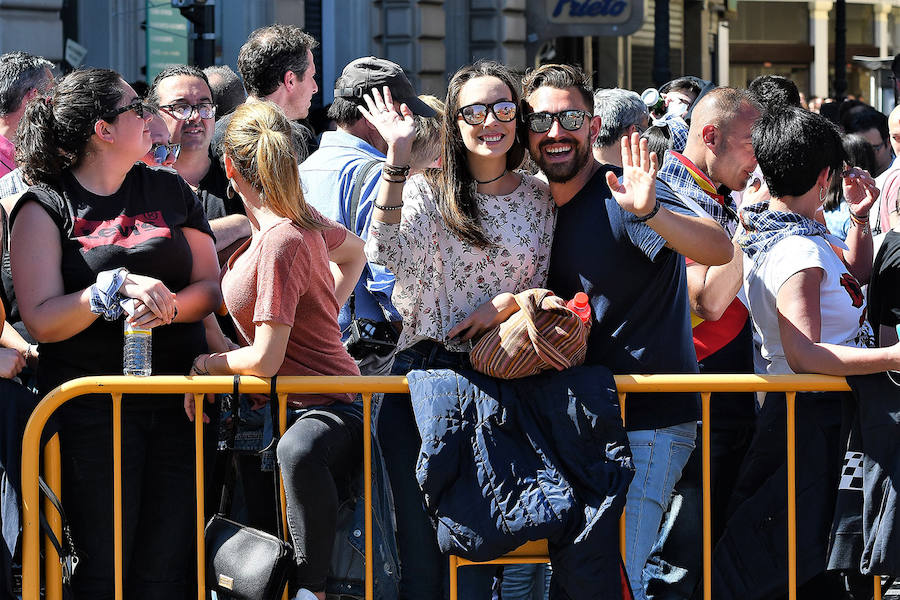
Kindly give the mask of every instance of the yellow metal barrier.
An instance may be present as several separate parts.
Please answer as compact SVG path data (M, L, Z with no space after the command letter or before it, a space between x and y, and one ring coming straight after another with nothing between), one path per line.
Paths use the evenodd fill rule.
M675 393L680 392L701 392L701 418L705 425L702 429L701 442L702 453L703 563L704 600L712 600L712 528L710 460L710 394L714 392L785 392L787 400L787 439L789 600L797 600L796 566L797 562L796 521L796 456L795 421L796 393L810 391L846 391L850 389L844 378L818 375L792 375L770 376L717 374L708 375L616 375L615 380L624 417L627 394L653 392ZM546 540L531 542L508 554L491 561L475 562L456 556L450 556L450 600L457 600L457 569L462 566L484 564L508 564L549 562ZM620 524L620 544L623 560L625 556L624 528L626 516L624 512ZM874 579L874 600L881 600L881 580L877 575Z
M37 407L28 422L23 443L22 476L23 529L23 600L40 599L38 481L41 432L52 413L68 400L86 394L104 393L112 395L114 415L120 414L122 394L227 393L233 390L232 376L208 376L200 377L158 376L146 378L109 376L74 380L64 384L49 393ZM624 413L626 394L645 392L701 392L703 421L709 423L710 393L744 391L785 392L787 397L788 550L790 600L796 600L796 510L795 413L796 391L845 391L849 389L844 378L809 375L762 376L750 375L622 375L615 378ZM365 481L364 496L367 507L371 508L371 394L376 393L409 393L404 377L284 377L278 379L279 424L283 432L286 422L286 394L291 393L364 393L364 449ZM202 397L194 398L197 412L195 419L197 496L198 600L205 599L205 580L203 484ZM114 494L115 586L117 600L122 598L121 421L114 417ZM703 428L701 441L703 454L703 572L705 600L711 600L711 522L709 444L709 426ZM548 561L546 541L537 541L525 545L516 551L488 563L501 564ZM58 441L55 437L48 445L45 454L45 467L49 484L56 490L60 490ZM54 600L61 597L60 570L51 550L47 552L47 599ZM373 598L371 510L367 510L365 523L366 543L366 598ZM269 392L269 380L253 377L240 377L241 392L265 394ZM456 567L474 563L451 555L451 598L456 598ZM875 577L875 600L881 600L880 578ZM52 527L58 532L60 522L48 511Z

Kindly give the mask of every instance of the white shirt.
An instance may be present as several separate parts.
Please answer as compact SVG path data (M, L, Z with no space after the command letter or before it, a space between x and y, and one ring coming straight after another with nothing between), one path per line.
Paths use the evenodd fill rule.
M781 286L794 274L809 268L820 268L825 272L820 286L821 342L846 346L867 347L872 345L873 338L870 326L865 320L865 299L859 285L826 240L820 236L802 236L794 235L781 240L759 257L757 263L745 255L743 259L744 275L744 288L749 301L749 309L754 328L761 340L761 353L765 367L765 374L793 374L784 353L777 317L776 298Z

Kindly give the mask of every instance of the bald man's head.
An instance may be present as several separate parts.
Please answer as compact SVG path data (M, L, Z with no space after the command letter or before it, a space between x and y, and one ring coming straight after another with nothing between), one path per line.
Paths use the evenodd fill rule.
M691 117L690 137L698 136L702 141L702 131L709 124L726 131L733 121L749 114L753 116L754 122L761 112L761 108L759 104L750 93L744 90L726 87L718 87L710 91L699 100L694 107Z
M692 114L688 141L684 154L707 174L717 184L722 184L733 190L742 190L756 166L751 137L752 126L761 114L760 104L746 91L720 86L710 91L694 105Z
M894 153L896 156L900 156L900 106L893 109L888 118L889 140Z

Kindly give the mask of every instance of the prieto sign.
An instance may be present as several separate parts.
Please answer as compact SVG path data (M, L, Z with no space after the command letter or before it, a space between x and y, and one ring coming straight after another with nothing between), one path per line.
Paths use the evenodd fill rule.
M604 36L617 36L631 34L640 28L644 19L644 0L528 0L527 4L528 18L529 40L545 40L557 37Z

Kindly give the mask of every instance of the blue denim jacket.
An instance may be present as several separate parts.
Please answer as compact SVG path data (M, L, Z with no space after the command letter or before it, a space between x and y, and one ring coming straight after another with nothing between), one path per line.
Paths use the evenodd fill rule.
M590 366L543 374L518 380L500 381L468 370L460 373L448 370L416 371L407 374L415 417L422 439L422 450L416 466L416 475L436 524L440 550L474 560L494 559L530 540L547 538L554 571L554 587L559 586L564 598L578 599L621 598L620 560L618 546L618 522L634 470L611 373L604 367Z

